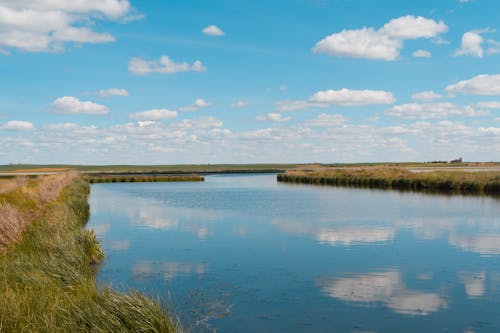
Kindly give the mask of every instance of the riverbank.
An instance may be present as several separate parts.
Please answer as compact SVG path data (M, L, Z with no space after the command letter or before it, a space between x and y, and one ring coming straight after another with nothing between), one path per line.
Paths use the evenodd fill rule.
M104 258L104 254L92 231L83 229L89 216L89 206L87 201L90 190L89 183L77 175L68 174L34 179L22 179L12 188L0 194L0 289L0 331L13 332L23 331L38 332L77 332L81 331L120 332L175 332L175 326L158 303L137 293L122 294L107 288L97 288L95 284L96 264Z
M479 172L451 171L413 172L407 169L387 167L370 167L366 168L345 168L333 170L319 171L288 171L277 176L278 182L341 186L347 186L365 188L373 188L407 190L429 192L454 193L489 194L500 194L500 172Z

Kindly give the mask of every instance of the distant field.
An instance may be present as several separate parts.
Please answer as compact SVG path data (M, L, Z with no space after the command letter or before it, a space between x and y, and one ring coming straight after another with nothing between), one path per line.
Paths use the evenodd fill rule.
M61 172L69 170L75 170L85 173L152 173L219 173L250 172L278 172L291 169L316 170L326 168L345 168L375 166L397 166L407 168L425 169L434 168L500 168L500 162L476 163L459 163L455 164L443 163L428 163L406 162L404 163L361 163L343 164L339 163L325 164L215 164L193 165L61 165L57 164L51 165L32 165L26 164L4 165L0 165L0 174L11 173L44 173Z

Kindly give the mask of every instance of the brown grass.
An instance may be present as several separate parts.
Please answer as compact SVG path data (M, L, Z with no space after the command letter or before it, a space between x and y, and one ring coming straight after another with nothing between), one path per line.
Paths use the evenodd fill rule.
M78 176L78 172L68 172L63 174L48 176L41 176L33 179L23 176L16 177L12 179L2 181L0 189L0 249L4 249L9 245L19 241L23 233L32 221L42 214L47 203L49 203L57 199L63 189L67 186Z

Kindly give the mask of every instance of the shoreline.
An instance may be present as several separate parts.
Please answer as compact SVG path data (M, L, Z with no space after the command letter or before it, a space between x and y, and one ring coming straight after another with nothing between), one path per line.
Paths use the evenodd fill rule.
M95 281L96 265L104 259L104 254L93 231L85 229L90 213L88 198L90 191L90 183L78 175L56 193L49 193L53 187L49 183L46 189L40 188L43 179L29 180L27 184L12 191L0 194L0 208L4 213L11 211L12 223L25 216L25 227L12 240L5 244L0 253L0 329L7 331L23 331L28 327L30 331L57 332L93 331L122 332L151 331L158 332L176 332L176 326L157 300L153 300L136 292L120 293L108 287L97 287ZM0 228L1 232L8 233L9 229ZM39 200L46 196L49 200ZM49 176L57 180L57 176Z

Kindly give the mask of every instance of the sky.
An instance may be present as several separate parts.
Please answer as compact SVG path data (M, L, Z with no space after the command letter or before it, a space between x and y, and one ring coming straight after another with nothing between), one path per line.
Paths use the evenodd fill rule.
M0 0L0 164L19 163L56 164L153 164L398 162L449 160L461 157L467 161L500 161L500 2L495 0L421 0L403 1L381 0L147 0Z

